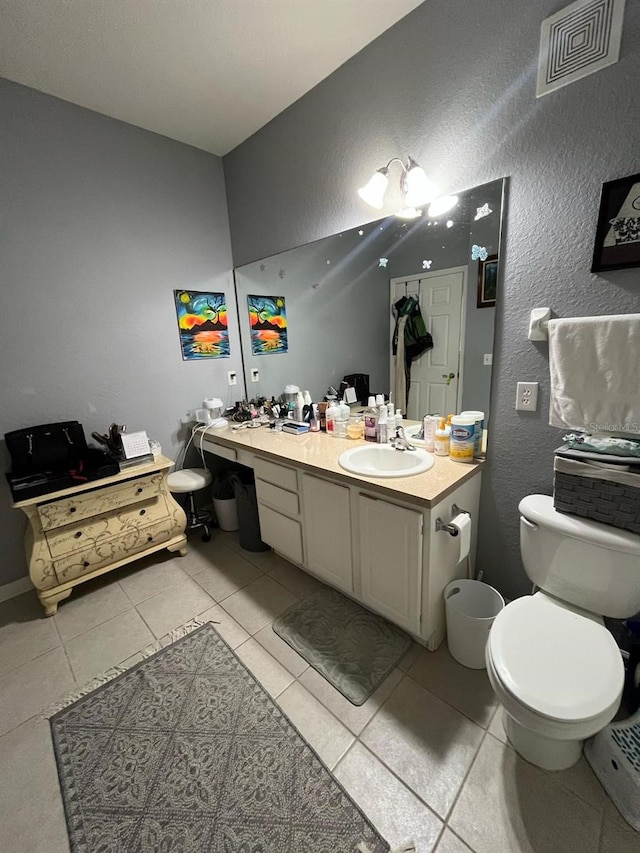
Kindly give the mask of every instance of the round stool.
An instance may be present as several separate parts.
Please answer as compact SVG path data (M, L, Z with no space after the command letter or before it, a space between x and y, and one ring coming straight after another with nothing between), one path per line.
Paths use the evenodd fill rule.
M212 473L206 468L189 468L172 472L167 477L167 485L172 494L187 494L187 505L186 509L187 521L187 530L203 528L202 541L207 542L211 539L210 529L209 525L211 521L212 515L209 511L196 509L194 499L194 493L210 485L212 481Z

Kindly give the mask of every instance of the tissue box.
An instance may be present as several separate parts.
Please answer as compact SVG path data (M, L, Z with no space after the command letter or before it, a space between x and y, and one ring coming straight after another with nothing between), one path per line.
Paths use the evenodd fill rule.
M554 461L554 508L560 512L572 514L640 534L640 472L637 465L637 460L621 458L609 467L602 467L602 463L576 460L574 453L570 459L557 451ZM629 464L630 470L619 470Z

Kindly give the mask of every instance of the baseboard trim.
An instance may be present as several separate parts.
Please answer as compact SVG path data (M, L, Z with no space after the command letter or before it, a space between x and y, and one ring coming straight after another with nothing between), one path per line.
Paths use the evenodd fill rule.
M34 588L29 575L14 581L0 586L0 602L3 602L20 595Z

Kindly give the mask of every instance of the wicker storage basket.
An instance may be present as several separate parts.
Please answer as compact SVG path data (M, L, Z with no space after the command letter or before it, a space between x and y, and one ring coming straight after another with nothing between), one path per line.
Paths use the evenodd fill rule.
M576 515L636 533L640 534L640 473L635 473L599 467L590 462L583 462L556 456L554 462L554 508L560 512Z

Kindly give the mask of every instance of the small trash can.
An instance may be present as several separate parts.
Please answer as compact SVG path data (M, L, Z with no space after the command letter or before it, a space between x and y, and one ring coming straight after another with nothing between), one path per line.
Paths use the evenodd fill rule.
M457 661L468 668L477 669L486 668L485 659L485 649L491 627L497 615L505 607L505 601L498 591L479 580L456 580L448 584L444 591L448 646L450 652Z
M261 540L261 535L254 475L251 469L234 472L231 476L237 507L239 538L240 546L245 550L253 552L269 551L271 547Z
M217 476L214 480L212 486L212 496L215 515L219 526L224 531L230 532L238 530L239 526L237 508L237 502L234 493L234 488L229 473L225 473Z

